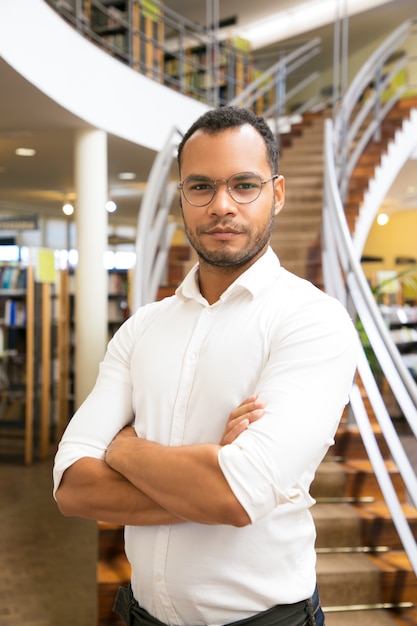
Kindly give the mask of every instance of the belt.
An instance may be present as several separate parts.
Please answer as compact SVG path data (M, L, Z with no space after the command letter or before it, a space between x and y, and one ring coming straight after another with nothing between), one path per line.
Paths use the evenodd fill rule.
M269 609L248 618L226 624L226 626L316 626L315 616L320 608L320 604L317 586L311 598L293 604L277 605ZM122 617L128 626L167 626L162 622L154 617L139 605L133 595L130 584L128 588L120 587L117 593L113 609L118 614Z

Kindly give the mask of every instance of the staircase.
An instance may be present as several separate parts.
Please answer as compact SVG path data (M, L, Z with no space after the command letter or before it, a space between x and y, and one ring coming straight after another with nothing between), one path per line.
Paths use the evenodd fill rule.
M322 193L323 185L323 143L324 115L305 114L302 124L294 126L289 134L281 136L279 172L285 179L285 206L277 217L271 240L271 246L278 256L282 265L288 270L301 277L311 281L318 286L322 287L321 260Z
M317 571L322 604L326 608L326 626L341 626L406 625L417 624L417 580L401 545L373 472L357 428L349 422L346 414L337 433L336 442L318 471L311 490L318 503L312 510L317 528ZM277 219L271 243L284 267L322 288L321 269L321 244L320 239L323 179L322 172L324 115L310 115L286 137L282 138L280 169L286 180L286 205ZM358 164L352 177L346 208L352 232L364 193L383 152L408 113L411 103L399 102L385 121L380 142L372 142ZM417 510L409 504L404 485L385 445L385 457L405 513L417 538ZM367 402L368 415L372 415L371 408ZM374 430L378 433L378 426L374 421Z
M353 233L355 229L355 223L362 202L370 180L373 176L376 168L381 162L381 158L386 151L389 143L394 139L395 132L401 128L404 120L409 118L411 109L417 107L417 98L406 98L398 101L382 122L380 139L370 141L358 162L351 176L347 198L344 204L344 210L350 231Z
M317 572L322 604L325 609L327 626L374 626L417 624L417 580L404 552L370 464L357 427L349 423L347 410L337 433L336 442L320 467L312 487L312 495L318 500L312 511L317 529ZM411 524L415 536L417 537L417 510L409 504L405 487L386 446L381 443L385 460L392 477L404 511ZM367 402L367 410L373 421L374 432L379 436L379 429L374 419L371 408Z

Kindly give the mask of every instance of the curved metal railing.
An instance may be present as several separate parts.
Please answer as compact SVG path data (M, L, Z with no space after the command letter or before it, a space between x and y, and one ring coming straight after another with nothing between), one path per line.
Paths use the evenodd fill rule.
M323 274L326 291L340 300L346 306L354 320L360 319L384 376L406 419L413 434L417 437L417 387L389 333L362 269L344 214L343 203L347 193L350 176L367 143L379 132L383 118L405 91L406 85L387 93L393 77L411 61L401 46L413 32L414 22L409 20L384 42L364 66L352 83L340 108L335 112L334 124L330 119L326 121L325 133L323 235ZM359 428L376 476L400 538L414 570L417 576L417 546L389 475L367 414L359 388L355 385L350 398L352 411ZM403 479L413 504L417 507L417 478L391 420L364 351L361 346L358 367L359 375L387 445ZM400 56L400 62L386 73L387 60ZM373 92L368 99L362 100L362 95L371 83Z

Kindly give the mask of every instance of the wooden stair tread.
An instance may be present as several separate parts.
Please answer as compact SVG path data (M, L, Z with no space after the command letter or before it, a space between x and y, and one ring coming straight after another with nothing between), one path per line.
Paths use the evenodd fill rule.
M346 606L354 604L378 604L381 600L381 591L380 587L381 575L379 567L370 560L367 555L351 553L333 554L317 554L317 578L320 591L322 606Z
M417 599L417 578L406 554L402 551L390 551L382 554L375 554L369 555L370 560L381 570L382 578L382 585L383 601L388 603L409 602L415 603Z
M410 608L399 609L387 611L392 618L396 626L416 626L417 622L417 605Z
M316 549L357 548L361 546L361 531L360 533L361 520L358 514L351 505L343 503L333 504L326 503L322 504L319 503L312 507L311 512L315 523L317 534L316 545Z
M403 571L409 572L413 572L413 570L409 560L406 554L402 551L391 551L380 555L372 555L371 557L374 562L382 569L387 572L396 572L399 568ZM417 577L416 579L416 589L417 587ZM415 597L417 601L417 594Z
M105 561L99 560L97 564L97 580L99 585L116 583L121 585L123 581L129 581L130 579L131 568L129 563L124 555L120 555L115 557L110 561Z
M361 504L354 504L353 507L360 516L365 519L371 519L380 518L386 520L391 520L391 514L385 502L381 501ZM408 519L417 521L417 509L410 504L406 503L401 503L401 508Z
M342 463L343 467L349 471L358 471L370 473L373 473L372 463L367 459L348 459ZM397 468L394 462L390 459L385 459L385 465L389 472L396 472Z
M390 615L385 611L379 610L352 610L354 611L325 612L326 626L394 626L397 624Z

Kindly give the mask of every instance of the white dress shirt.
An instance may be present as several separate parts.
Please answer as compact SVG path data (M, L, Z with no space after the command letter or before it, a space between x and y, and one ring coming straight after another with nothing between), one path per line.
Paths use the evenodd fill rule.
M174 296L142 307L119 330L109 344L94 390L69 422L55 460L54 477L56 490L65 469L83 456L103 458L106 447L120 429L133 420L138 436L171 446L220 441L229 413L254 392L267 404L265 414L234 441L219 451L219 464L233 492L246 510L252 523L242 528L191 523L154 527L125 527L126 553L131 564L133 592L140 605L166 624L191 626L223 624L250 616L280 603L293 603L311 596L315 585L315 530L309 509L314 502L308 491L317 468L331 444L352 383L357 353L357 334L342 304L282 268L271 249L239 277L212 306L199 294L197 265L188 275Z

